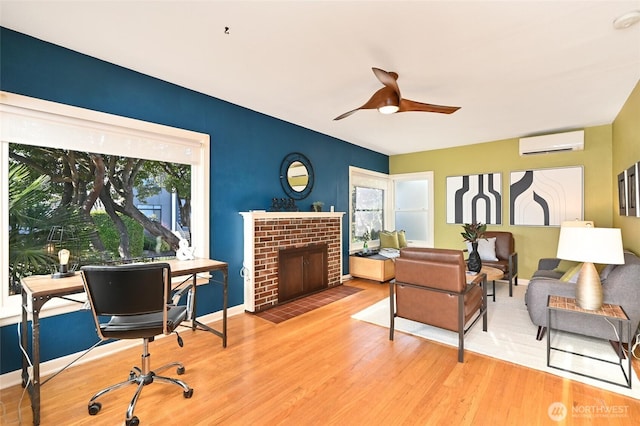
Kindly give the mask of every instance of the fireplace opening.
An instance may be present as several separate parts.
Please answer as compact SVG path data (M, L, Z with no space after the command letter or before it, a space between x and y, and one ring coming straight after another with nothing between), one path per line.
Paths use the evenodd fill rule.
M328 288L328 244L323 243L300 247L280 249L278 255L278 304L291 300Z

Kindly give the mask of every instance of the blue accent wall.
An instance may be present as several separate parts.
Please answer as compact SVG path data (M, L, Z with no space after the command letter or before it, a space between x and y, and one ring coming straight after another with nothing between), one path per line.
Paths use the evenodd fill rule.
M349 211L348 169L351 165L388 174L388 156L365 149L335 138L109 63L34 38L5 28L0 28L0 90L208 134L211 140L211 212L210 256L229 263L229 293L230 307L243 303L243 282L239 274L243 259L243 226L240 211L269 208L271 197L285 197L279 181L279 169L282 159L291 152L301 152L309 158L315 171L315 185L308 199L297 202L302 210L308 210L312 201L321 200L327 206L334 205L337 211ZM44 361L80 351L91 346L97 339L89 312L82 311L43 319L41 323L41 356ZM0 327L0 374L20 369L20 353L17 341L16 325ZM198 316L220 310L222 305L219 285L198 288ZM343 220L344 272L348 270L348 218L346 214Z

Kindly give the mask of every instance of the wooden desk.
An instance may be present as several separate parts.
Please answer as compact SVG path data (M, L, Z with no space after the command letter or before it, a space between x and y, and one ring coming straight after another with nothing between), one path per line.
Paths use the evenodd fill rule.
M228 263L209 259L179 260L174 260L163 261L170 265L172 277L188 277L173 289L182 292L187 291L188 320L190 320L192 330L199 328L213 333L221 337L223 347L227 346L227 316L228 294ZM70 295L84 292L82 278L79 272L70 277L54 279L49 275L31 276L21 279L22 291L22 302L21 345L27 352L29 302L31 302L32 328L31 360L33 367L33 378L29 382L28 363L26 355L22 353L22 386L26 387L31 399L34 425L38 425L40 421L40 388L42 384L40 380L40 343L39 317L41 309L46 302L54 298L65 298ZM210 272L219 271L223 274L222 288L223 292L223 316L222 331L218 331L196 320L196 312L197 274Z

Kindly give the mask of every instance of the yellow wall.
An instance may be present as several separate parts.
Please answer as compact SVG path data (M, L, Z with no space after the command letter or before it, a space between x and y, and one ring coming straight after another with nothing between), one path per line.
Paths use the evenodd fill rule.
M501 172L503 203L502 209L503 225L489 226L489 230L505 230L514 233L519 260L519 276L528 279L536 268L540 257L555 257L559 232L559 227L509 226L509 180L511 171L580 165L584 167L584 220L594 220L597 227L609 227L613 225L613 211L614 195L615 179L612 170L612 124L585 128L585 150L581 151L535 155L520 157L518 150L518 138L452 148L420 152L390 157L390 174L429 171L434 171L435 229L435 247L463 249L464 245L460 234L462 225L446 224L446 176L452 176ZM639 102L635 102L636 118L640 101L638 93ZM636 144L639 132L635 123L635 131Z
M621 172L640 160L640 80L618 115L613 124L613 173L614 179L613 186L614 199L617 204L617 183L615 178ZM621 228L624 247L640 255L640 217L627 217L619 215L615 205L613 215L614 215L613 226Z

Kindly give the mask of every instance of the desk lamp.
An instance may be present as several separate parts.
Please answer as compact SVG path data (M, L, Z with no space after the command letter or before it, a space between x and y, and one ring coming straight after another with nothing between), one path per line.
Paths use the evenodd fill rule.
M70 255L70 251L66 249L62 249L58 252L59 264L59 271L53 274L52 278L56 279L58 278L62 278L74 275L76 273L72 270L70 271L68 267Z
M593 263L610 264L624 264L624 256L620 229L614 228L599 228L588 226L561 226L557 252L557 258L573 261L583 262L576 285L576 299L578 306L586 310L598 310L603 304L603 292L600 277Z

